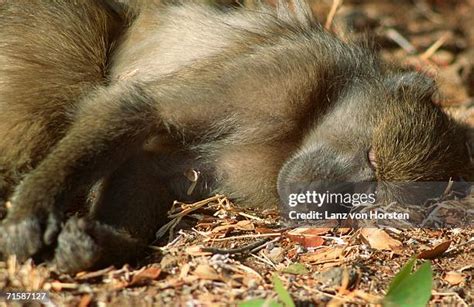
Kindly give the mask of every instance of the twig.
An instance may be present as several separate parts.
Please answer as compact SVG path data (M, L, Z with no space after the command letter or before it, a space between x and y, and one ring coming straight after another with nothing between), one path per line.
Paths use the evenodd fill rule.
M450 36L450 32L446 32L436 41L422 54L420 55L420 59L424 60L428 60L446 41Z
M445 252L445 254L448 254L456 250L458 250L462 247L467 246L471 244L474 244L474 237L471 237L468 241L458 244L452 247Z
M325 28L328 30L330 29L337 11L342 4L343 1L341 0L333 0L333 2L329 13L325 24Z
M474 264L470 264L470 265L465 266L459 269L458 271L462 272L466 270L469 270L474 268Z
M433 209L423 221L422 220L421 227L423 227L430 221L432 221L439 209L444 208L450 208L445 205L446 204L441 203L437 203L432 206L433 208ZM434 220L438 220L438 221L440 220L436 219Z
M253 274L258 277L260 281L263 280L263 277L257 272L255 270L240 263L237 264L240 269L245 272Z
M81 284L75 283L71 283L55 282L51 282L50 284L52 288L58 291L59 290L65 289L70 290L78 289L80 285Z
M76 281L77 280L84 281L90 279L99 278L97 277L102 277L108 273L114 270L114 266L110 266L104 269L92 272L86 273L80 273L75 276Z
M253 238L272 237L280 236L283 234L279 233L268 233L266 234L261 234L249 235L245 235L230 237L223 238L209 239L215 242L233 240L242 239ZM206 241L208 241L207 239Z
M409 54L412 54L417 52L416 48L403 36L397 31L394 29L388 29L385 33L386 36L392 40L397 44L404 50Z
M279 236L278 238L276 238L263 244L262 245L255 248L250 251L250 253L255 253L264 248L268 246L269 244L274 243L280 240Z
M216 195L206 199L186 206L186 208L179 212L167 215L172 220L161 227L156 233L155 238L155 242L162 237L169 231L169 241L171 242L174 235L174 228L178 225L182 218L192 212L197 210L210 203L214 201L219 201L224 197L221 195Z
M265 238L265 239L246 245L237 248L227 249L215 248L211 247L201 248L201 251L205 252L209 252L215 254L240 254L245 253L260 247L265 244L270 240L269 238Z
M274 269L277 270L277 269L274 263L270 260L263 257L260 257L254 254L251 254L249 255L264 263L269 265L270 266Z
M455 306L465 306L467 307L468 305L459 295L458 293L454 292L440 292L432 291L432 295L439 296L452 296L456 297L460 304Z
M443 197L448 195L451 191L454 183L454 181L450 178L448 183L442 195Z
M209 237L208 233L201 231L198 230L193 227L191 230L195 233L199 235L209 239Z
M168 216L170 218L183 217L191 212L195 211L200 208L208 204L213 201L217 201L224 197L221 195L217 195L206 199L192 204L188 207L182 211Z
M260 221L265 221L264 219L248 214L243 212L239 212L238 214L244 217L255 220Z

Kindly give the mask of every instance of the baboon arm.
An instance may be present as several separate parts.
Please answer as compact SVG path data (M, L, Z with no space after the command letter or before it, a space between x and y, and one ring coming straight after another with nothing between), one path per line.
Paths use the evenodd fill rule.
M211 130L220 113L225 112L226 107L219 107L219 97L211 101L210 94L212 90L207 87L201 88L191 82L183 81L184 87L171 86L178 81L171 77L159 80L140 82L127 81L100 88L80 102L75 121L65 136L42 162L24 180L16 189L11 199L12 207L7 216L7 221L21 219L25 216L43 212L47 214L54 209L64 211L61 205L74 195L74 191L88 185L111 173L132 155L141 150L145 140L152 135L162 135L174 130L187 136Z
M55 242L65 208L64 203L71 199L77 190L83 190L85 186L90 185L99 178L113 171L131 155L139 149L156 123L150 100L140 90L138 86L119 84L98 90L82 102L75 121L66 135L51 152L21 183L14 192L7 215L0 225L0 257L16 254L19 260L24 260L33 255L41 254L45 246L51 245Z
M36 169L30 173L17 188L12 198L12 209L6 219L20 218L33 212L49 212L54 204L61 204L64 200L63 195L68 195L75 190L87 185L111 172L116 168L132 154L138 150L150 133L157 122L151 101L137 86L122 84L99 89L81 103L81 108L77 114L77 118L66 135Z

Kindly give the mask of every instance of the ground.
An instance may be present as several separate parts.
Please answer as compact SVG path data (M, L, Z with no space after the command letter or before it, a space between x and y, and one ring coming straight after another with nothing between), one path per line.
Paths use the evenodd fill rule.
M162 305L171 303L181 305L232 305L251 298L277 298L271 276L277 275L297 305L326 304L377 304L384 295L392 278L411 257L430 260L434 273L434 283L430 304L474 305L474 227L417 229L390 227L379 230L372 228L285 228L278 220L277 212L270 210L261 212L243 211L223 196L218 196L192 205L176 204L177 214L171 226L163 230L163 237L149 248L148 257L136 266L111 267L100 271L80 273L74 276L61 275L47 265L36 265L31 261L19 265L14 257L0 264L0 289L16 291L46 291L54 304L87 306L121 304ZM311 2L321 21L338 33L340 29L333 23L350 22L359 36L369 34L385 60L419 69L436 77L440 84L439 103L456 118L474 127L474 0L346 1L335 10L330 10L341 1L320 0ZM464 211L467 222L472 221L474 199L472 195L459 204L471 211ZM433 203L424 212L437 208L442 211L444 205L454 200L444 199ZM7 304L0 299L0 306Z

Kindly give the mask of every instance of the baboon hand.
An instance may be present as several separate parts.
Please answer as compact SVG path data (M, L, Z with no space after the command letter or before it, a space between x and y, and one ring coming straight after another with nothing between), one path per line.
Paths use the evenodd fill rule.
M85 218L79 218L74 216L67 220L58 237L53 262L56 266L58 271L68 273L75 273L86 270L101 268L112 264L118 266L126 262L134 259L144 248L143 242L138 239L131 237L129 233L122 229L117 229L109 225Z
M19 261L24 261L30 257L37 255L41 251L43 247L51 245L55 242L60 226L60 220L55 213L42 213L38 212L19 217L14 216L10 217L7 213L7 218L0 223L0 258L5 258L14 254Z

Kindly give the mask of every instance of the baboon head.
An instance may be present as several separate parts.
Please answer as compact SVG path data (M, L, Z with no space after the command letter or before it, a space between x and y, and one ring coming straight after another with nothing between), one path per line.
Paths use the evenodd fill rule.
M351 81L347 91L340 94L334 108L312 130L297 153L286 162L279 175L278 186L280 196L287 198L288 193L299 193L308 191L349 193L377 191L377 199L391 201L405 201L411 203L422 203L429 198L439 197L446 187L448 181L472 181L474 172L468 149L468 129L451 118L431 100L436 90L435 81L419 73L394 73L387 77L365 84L356 80ZM466 190L465 184L460 184L460 188Z

